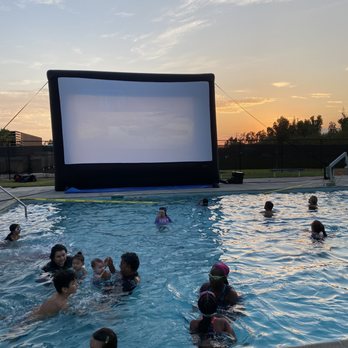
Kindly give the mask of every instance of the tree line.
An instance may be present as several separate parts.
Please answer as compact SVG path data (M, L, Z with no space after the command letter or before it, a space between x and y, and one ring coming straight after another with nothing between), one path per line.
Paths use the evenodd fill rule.
M291 122L286 118L282 116L275 121L272 127L267 127L266 131L262 130L257 132L252 131L243 133L236 137L230 137L223 146L228 147L233 144L238 143L252 144L261 143L283 143L289 141L295 140L297 141L314 139L347 140L348 138L348 117L343 110L336 124L335 122L330 122L328 128L327 132L323 133L322 131L323 119L321 115L316 116L312 116L308 119L296 121L295 119Z

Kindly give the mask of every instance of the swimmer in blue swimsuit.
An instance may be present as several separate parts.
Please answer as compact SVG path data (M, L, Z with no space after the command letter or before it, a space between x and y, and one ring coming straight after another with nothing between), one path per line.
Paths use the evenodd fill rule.
M204 341L207 345L210 340L215 338L219 334L226 334L230 336L235 340L235 334L232 328L226 318L222 317L217 317L216 313L218 306L217 299L213 292L209 291L203 291L200 295L198 302L198 307L202 314L202 318L195 320L190 321L190 330L191 334L198 334L200 337L200 346L203 346Z
M211 270L209 274L209 282L203 284L200 289L200 293L206 291L210 291L214 293L216 297L217 304L220 309L225 309L236 304L238 301L239 297L237 293L233 287L229 285L227 278L229 271L229 267L222 262L218 262L212 266Z

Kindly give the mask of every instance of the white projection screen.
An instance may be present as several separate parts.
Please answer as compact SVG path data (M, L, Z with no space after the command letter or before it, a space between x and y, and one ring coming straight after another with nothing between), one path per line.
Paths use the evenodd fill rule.
M214 75L210 74L185 75L181 74L147 74L52 70L47 72L49 87L56 173L56 190L63 190L70 187L83 188L103 188L133 186L193 185L215 184L219 181L216 153L217 149L214 88Z

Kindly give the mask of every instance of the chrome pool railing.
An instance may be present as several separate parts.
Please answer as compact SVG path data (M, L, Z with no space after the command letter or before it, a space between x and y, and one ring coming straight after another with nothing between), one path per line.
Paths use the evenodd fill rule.
M27 211L27 207L23 202L8 191L4 188L1 186L0 185L0 189L7 194L17 201L17 202L23 206L25 211L25 217L28 218Z

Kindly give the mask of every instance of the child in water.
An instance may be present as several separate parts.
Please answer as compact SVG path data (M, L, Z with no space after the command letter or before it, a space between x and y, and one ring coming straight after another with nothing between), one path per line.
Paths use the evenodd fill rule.
M158 225L162 225L162 226L172 222L172 221L168 215L167 214L167 209L164 207L160 207L157 215L155 220L155 224Z
M327 238L327 233L325 232L325 228L323 224L319 221L318 220L314 220L311 225L311 238L312 238L316 240L323 240L326 236Z
M94 274L93 272L92 284L98 287L107 286L108 282L111 278L111 274L110 272L106 270L107 265L104 262L104 261L98 258L96 258L91 261L91 266L93 270Z
M17 241L20 237L20 235L21 229L19 224L11 224L9 228L10 230L10 232L5 239L5 241L9 241L9 242L13 241Z
M315 196L313 195L309 198L308 203L308 209L311 210L317 210L318 208L318 198Z
M265 211L264 209L263 215L266 217L272 217L274 213L273 210L274 205L273 204L271 201L266 201L264 207Z
M217 334L221 334L223 333L228 335L235 340L235 334L232 328L226 318L216 316L217 306L218 308L216 297L214 293L210 291L205 291L200 294L198 302L198 307L202 314L202 318L190 321L190 330L191 334L199 334L201 342L199 346L207 346L204 344L210 344L210 340L215 338ZM208 347L213 346L211 345L207 345Z
M78 252L77 254L73 256L72 263L72 267L75 273L76 277L78 281L82 281L86 276L87 275L87 271L84 265L84 257L82 253L83 252Z
M77 289L77 282L76 277L74 272L70 270L63 270L58 272L54 275L53 282L56 292L47 300L32 314L31 318L35 319L39 319L43 317L57 314L60 311L68 308L68 299L71 295L75 293Z

